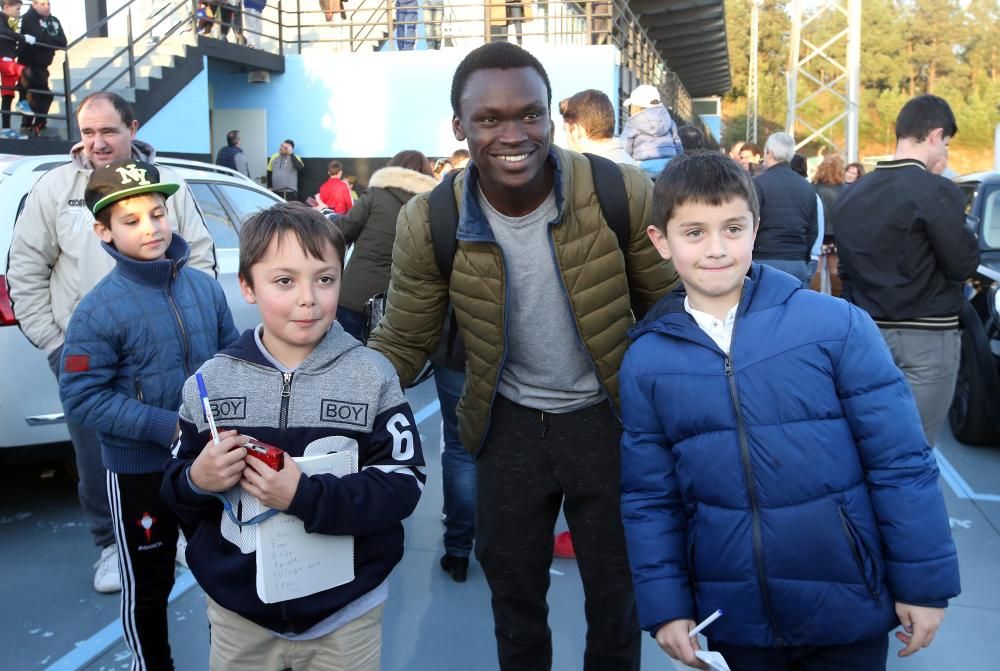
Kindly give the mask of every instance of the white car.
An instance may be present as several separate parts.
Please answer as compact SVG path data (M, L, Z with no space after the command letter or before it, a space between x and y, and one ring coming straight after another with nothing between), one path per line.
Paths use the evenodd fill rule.
M17 326L5 282L7 256L17 215L23 207L27 194L42 174L69 161L67 157L58 155L23 157L0 155L0 365L5 383L0 386L0 462L6 457L18 458L24 448L40 448L68 441L68 432L64 420L56 381L49 368L44 353L35 349ZM239 173L216 165L188 160L158 157L157 163L175 168L187 182L202 212L215 243L221 283L238 329L242 331L257 324L259 320L256 308L243 300L238 286L238 232L241 221L254 212L282 201L279 197Z

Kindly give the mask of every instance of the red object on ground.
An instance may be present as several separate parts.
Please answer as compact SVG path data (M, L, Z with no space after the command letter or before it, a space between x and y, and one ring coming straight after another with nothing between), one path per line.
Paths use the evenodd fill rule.
M576 557L572 542L571 532L566 531L556 534L555 538L553 554L555 558L570 559L575 559Z

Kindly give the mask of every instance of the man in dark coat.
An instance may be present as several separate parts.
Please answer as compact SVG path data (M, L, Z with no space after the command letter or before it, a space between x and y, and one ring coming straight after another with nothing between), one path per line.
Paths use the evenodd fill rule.
M897 146L892 160L879 162L874 171L853 185L838 199L834 212L837 222L837 243L844 297L867 311L874 318L891 349L896 364L906 376L916 400L928 442L934 445L937 432L946 418L954 391L960 360L961 345L960 316L964 304L963 285L979 265L980 253L975 233L965 225L965 199L958 187L932 170L947 163L948 144L957 131L956 120L946 100L926 94L910 100L899 113L896 123Z
M818 231L817 202L814 189L805 179L793 171L789 164L795 152L794 139L787 133L779 132L771 135L765 144L764 157L765 171L754 179L760 203L760 222L753 253L755 261L777 268L794 276L804 284L809 280L808 266L812 246Z

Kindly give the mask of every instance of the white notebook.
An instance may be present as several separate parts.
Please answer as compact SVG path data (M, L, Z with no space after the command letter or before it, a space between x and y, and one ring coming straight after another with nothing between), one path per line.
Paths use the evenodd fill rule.
M336 536L306 532L302 521L294 516L280 513L256 525L256 587L259 598L265 603L276 603L306 596L348 583L354 579L354 538L350 536ZM353 453L346 451L294 459L305 475L330 474L340 477L357 471Z

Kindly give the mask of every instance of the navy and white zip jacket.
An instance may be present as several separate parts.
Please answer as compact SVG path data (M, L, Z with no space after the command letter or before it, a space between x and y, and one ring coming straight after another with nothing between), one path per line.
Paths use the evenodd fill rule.
M721 607L725 613L707 632L711 640L733 645L761 647L842 645L879 637L898 624L893 602L942 607L959 592L959 567L935 465L911 393L870 316L844 301L801 288L800 282L780 271L754 263L737 310L730 356L726 356L683 308L683 288L668 294L630 334L635 340L624 359L620 377L624 431L622 441L622 511L641 627L650 631L678 617L700 620Z
M272 604L264 604L256 595L255 529L251 526L238 526L229 520L218 498L193 491L187 473L196 456L212 440L194 377L186 382L181 413L182 444L176 458L167 467L161 494L177 514L188 541L187 558L191 570L206 593L222 606L276 633L301 633L381 584L403 556L403 520L413 512L425 481L424 462L417 427L394 370L385 357L361 345L335 322L325 337L293 373L282 373L261 353L251 329L201 368L218 430L232 429L279 447L293 457L347 450L353 452L360 472L339 478L331 475L302 476L287 514L301 518L307 532L355 536L355 579L349 583L305 597ZM252 517L247 504L258 502L236 486L226 494L243 520Z
M183 383L196 369L239 336L221 287L214 278L187 266L189 247L185 240L175 233L162 261L140 261L127 257L105 242L101 245L116 260L116 267L81 300L70 318L63 347L59 379L61 400L67 417L99 432L104 466L110 471L127 475L160 472L170 456L171 444L177 424Z

